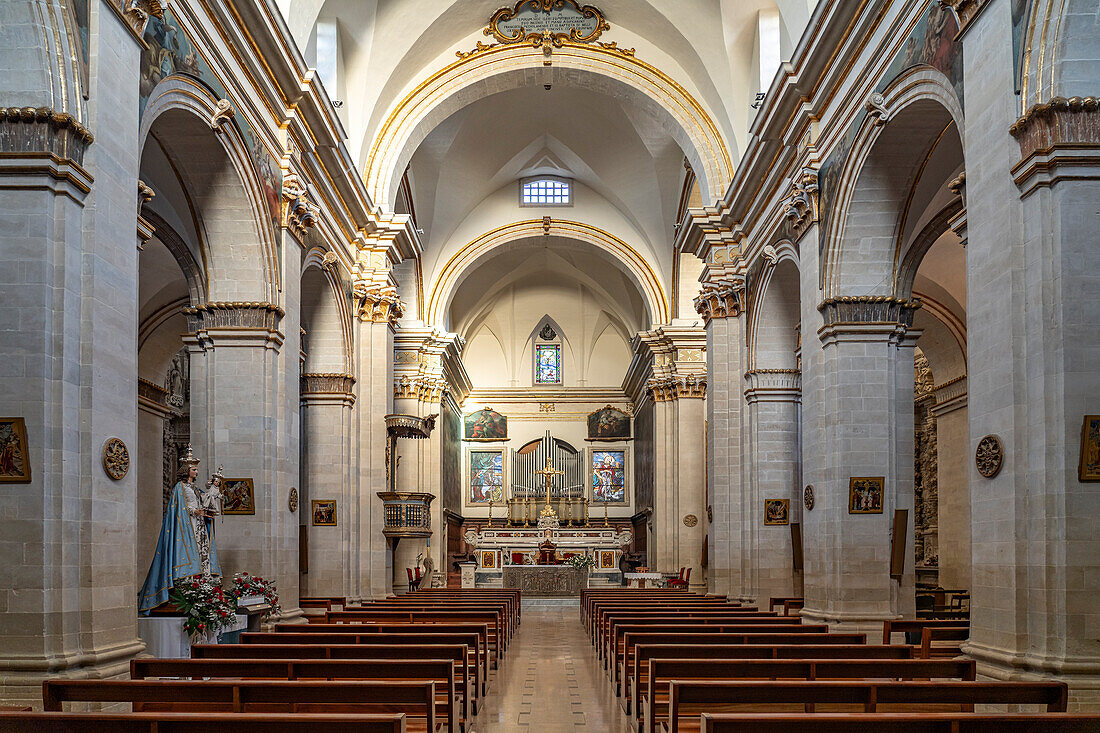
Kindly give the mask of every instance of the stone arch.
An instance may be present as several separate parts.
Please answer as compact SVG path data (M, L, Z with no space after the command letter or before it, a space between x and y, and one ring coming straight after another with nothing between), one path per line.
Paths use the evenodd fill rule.
M308 373L341 373L350 374L352 370L352 321L349 302L338 274L332 267L325 266L323 258L325 252L319 248L315 248L306 253L302 268L301 307L301 327L306 333L304 337L306 357L304 369Z
M1059 97L1096 96L1095 81L1100 75L1100 64L1095 51L1095 21L1098 8L1096 0L1032 0L1029 16L1026 23L1020 61L1020 84L1021 112Z
M836 222L824 244L823 287L825 299L847 295L894 295L897 288L899 239L909 206L911 193L939 141L947 134L959 135L963 118L961 105L944 74L927 66L916 66L899 75L882 94L876 110L867 114L859 128L845 168L838 180L834 208L828 215Z
M903 252L898 252L900 263L897 280L896 293L898 297L907 298L911 295L918 269L925 256L939 237L950 230L950 221L963 210L962 199L956 199L939 211L924 227Z
M544 69L543 49L526 43L495 46L459 60L430 76L392 108L370 147L364 166L364 178L370 197L377 204L392 208L405 170L416 149L433 128L462 107L495 93L530 84L532 71ZM661 120L688 158L698 178L705 201L713 201L725 194L735 172L728 146L710 115L683 87L655 67L631 56L595 45L568 43L551 53L555 83L583 86L632 102Z
M669 319L670 310L668 297L658 277L647 261L634 249L621 239L603 230L583 223L564 220L551 220L548 224L540 219L531 219L503 226L485 233L465 245L448 260L428 291L427 323L443 325L447 317L446 310L457 287L465 273L475 267L498 248L527 238L555 235L593 245L621 264L634 283L646 304L650 323L666 323Z
M0 76L0 97L4 98L6 106L44 108L59 114L67 114L83 126L87 124L86 104L84 100L87 78L81 39L74 31L77 27L72 3L61 0L24 0L20 2L9 0L4 6L4 22L0 24L0 52L5 58L4 74Z
M747 333L747 367L749 371L764 369L794 370L797 366L796 355L798 344L797 328L800 318L799 263L796 251L791 243L785 241L776 248L774 259L765 258L749 298ZM780 356L789 350L789 358Z
M219 301L246 301L276 303L279 289L276 235L270 225L265 193L241 133L231 119L212 125L219 100L198 81L182 75L172 75L161 81L150 96L141 123L139 134L139 150L143 149L151 136L155 136L176 168L181 180L191 189L204 245L205 275L209 299Z
M190 298L189 306L207 301L207 288L204 270L196 259L184 240L167 221L156 212L144 207L140 215L153 225L157 237L165 246L173 256L180 267L187 282Z

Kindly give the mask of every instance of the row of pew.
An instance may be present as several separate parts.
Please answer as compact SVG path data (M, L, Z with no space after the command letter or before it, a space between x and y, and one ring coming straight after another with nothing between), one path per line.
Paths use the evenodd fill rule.
M766 611L715 596L703 596L678 589L589 589L581 595L580 618L607 675L611 692L637 733L729 733L747 731L814 733L904 733L913 732L994 733L1100 731L1100 716L1067 714L1068 688L1061 682L978 682L974 661L928 652L958 638L958 622L891 621L884 624L882 645L862 634L830 632L825 624L805 623L799 615L781 615L777 605L790 614L793 599L781 599ZM1030 709L1032 713L974 713L975 705L1007 710ZM898 643L898 634L921 633L923 644Z
M250 733L254 731L406 731L430 733L473 733L473 724L491 684L490 670L502 668L509 642L521 622L521 593L510 589L423 589L406 595L352 606L343 598L302 598L308 623L276 623L273 631L240 633L239 644L193 645L191 659L132 659L129 680L47 680L43 685L43 712L0 712L0 733L32 730L36 733L119 732L165 733L197 729L207 733ZM121 712L80 712L92 706L99 710L112 707Z

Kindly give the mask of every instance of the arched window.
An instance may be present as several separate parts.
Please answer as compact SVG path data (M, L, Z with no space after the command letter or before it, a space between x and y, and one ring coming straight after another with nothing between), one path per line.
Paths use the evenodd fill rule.
M563 383L562 366L562 338L555 325L546 316L541 323L534 339L533 359L534 385L559 385Z
M520 180L520 206L572 206L572 189L571 182L567 179L550 176L543 176Z

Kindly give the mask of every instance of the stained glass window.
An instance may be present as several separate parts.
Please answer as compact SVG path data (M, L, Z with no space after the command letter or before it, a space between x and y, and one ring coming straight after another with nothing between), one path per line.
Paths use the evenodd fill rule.
M521 184L521 205L528 206L571 206L571 186L569 181L553 178L538 178L525 180Z
M560 384L562 380L561 375L561 346L556 344L540 344L535 346L535 380L536 384Z
M474 504L493 502L503 502L503 488L502 451L470 451L470 494L469 503Z
M592 452L592 490L594 503L625 503L625 451L607 451L601 450Z

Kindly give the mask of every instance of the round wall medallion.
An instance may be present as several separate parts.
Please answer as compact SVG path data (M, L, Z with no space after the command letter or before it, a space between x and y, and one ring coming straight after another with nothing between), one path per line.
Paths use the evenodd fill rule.
M112 437L107 440L103 448L102 461L105 472L113 480L120 480L127 475L130 465L130 459L127 447L122 440L116 437Z
M980 440L975 453L975 460L978 471L983 477L992 478L998 474L1003 464L1003 450L1002 445L998 437L994 435L987 435Z
M804 505L807 510L813 510L815 503L815 495L813 485L806 485L804 492Z
M684 525L688 527L693 527L697 525L698 519L696 515L692 514L684 515L683 521Z
M288 500L288 507L291 513L296 512L299 504L299 498L298 491L295 487L291 487Z

